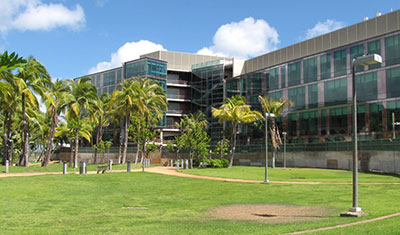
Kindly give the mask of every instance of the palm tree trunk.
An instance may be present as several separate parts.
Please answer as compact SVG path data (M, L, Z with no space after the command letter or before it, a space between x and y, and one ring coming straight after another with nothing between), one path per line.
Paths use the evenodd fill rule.
M75 133L75 144L74 159L74 167L76 170L78 163L78 151L79 145L78 147L79 143L79 129L77 129Z
M144 142L142 150L142 172L144 172L144 165L145 161L146 157L145 159L145 154L144 154L146 150L146 145Z
M124 136L124 147L123 149L122 162L120 163L124 164L126 160L127 153L128 137L128 129L130 116L128 115L127 114L126 119L124 125L124 131L125 129Z
M49 161L50 159L52 146L55 133L55 131L58 121L58 116L56 112L53 112L52 119L51 130L49 138L47 142L47 145L44 158L42 164L42 166L48 166Z
M4 152L3 157L4 155L3 161L3 165L7 164L6 163L6 160L8 160L8 132L7 134L8 130L7 125L8 121L8 117L9 113L7 112L6 111L4 119L3 132L3 140Z
M97 128L96 142L96 146L94 156L94 163L97 163L97 158L98 150L97 152L98 145L102 136L102 129L101 122L102 124L102 119L100 116L99 123L99 124Z
M228 168L231 168L233 164L234 154L236 146L237 133L236 132L237 125L236 123L232 123L232 136L231 141L232 145L230 153L230 158L228 166Z
M73 146L73 142L71 139L70 144L70 156L69 167L72 167L73 165L73 161L74 151Z
M25 167L27 167L29 166L28 147L28 134L26 118L25 105L25 96L23 92L22 95L22 107L23 125L23 143L22 160L23 162Z
M139 147L140 147L138 143L137 144L137 149L135 159L135 165L136 165L138 161L139 151Z

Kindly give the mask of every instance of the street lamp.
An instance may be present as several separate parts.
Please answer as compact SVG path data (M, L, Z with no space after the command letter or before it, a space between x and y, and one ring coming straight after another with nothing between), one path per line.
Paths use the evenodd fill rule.
M284 137L284 165L283 169L286 169L286 138L287 132L282 132L282 133Z
M270 183L269 182L268 177L268 117L270 117L272 118L276 116L272 113L265 113L265 146L266 150L265 157L265 179L263 183L266 184Z
M376 54L369 55L364 55L360 57L353 59L352 64L352 88L353 94L352 101L353 105L352 109L353 127L353 140L352 138L353 144L353 201L352 206L348 212L353 213L361 214L361 209L358 205L358 153L357 130L357 97L356 93L355 70L355 66L359 65L363 66L376 64L378 63L382 63L382 59L380 55Z

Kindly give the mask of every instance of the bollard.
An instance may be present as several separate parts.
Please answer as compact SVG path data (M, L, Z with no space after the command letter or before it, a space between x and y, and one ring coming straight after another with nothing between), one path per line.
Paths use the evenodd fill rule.
M6 160L5 171L5 173L8 173L9 171L9 160Z
M147 167L150 167L151 163L151 159L148 159L148 163Z
M176 160L176 163L177 171L179 171L179 160Z
M65 160L63 163L63 174L67 174L67 163Z
M185 164L185 169L189 169L189 161L187 158L185 161L186 166Z
M83 161L80 162L79 170L79 174L83 174L83 170L84 172L83 167Z
M113 162L110 158L109 163L109 170L111 171L112 170L112 166Z
M127 161L127 172L131 172L131 165L130 161Z
M170 166L173 167L173 160L170 160Z
M87 173L87 169L86 162L83 161L82 164L83 162L82 166L83 165L82 169L83 167L83 174L86 174Z

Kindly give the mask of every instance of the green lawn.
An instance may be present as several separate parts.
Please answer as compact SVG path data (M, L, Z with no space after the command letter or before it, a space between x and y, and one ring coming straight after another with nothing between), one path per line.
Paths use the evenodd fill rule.
M317 228L362 220L394 213L399 211L400 205L398 198L400 191L400 185L360 185L359 190L360 204L369 215L361 218L344 218L338 216L340 212L347 211L351 204L351 185L310 185L250 184L203 180L136 172L138 173L118 173L95 175L56 175L0 178L0 222L0 234L7 234L277 234ZM327 206L333 212L326 220L285 224L264 224L255 222L218 220L210 218L207 213L211 208L222 205L236 204L237 203L309 205ZM391 219L329 232L337 234L337 232L358 234L368 232L372 234L398 234L399 218ZM147 207L147 210L126 210L121 207ZM386 177L377 175L377 179Z
M50 164L46 167L43 167L42 168L40 164L31 164L28 168L21 166L10 166L9 169L9 173L16 173L37 172L62 172L62 163L52 163L54 164ZM88 164L87 166L87 170L90 171L96 171L97 169L97 165L108 165L108 163L105 163L101 164ZM127 168L127 164L114 164L113 166L113 170L126 170ZM134 165L136 164L131 164L131 169L140 168L143 166L140 164ZM0 174L4 173L5 171L5 167L4 165L0 165ZM69 172L74 172L73 168L68 167L67 170ZM77 170L79 173L79 164Z
M268 178L272 181L292 181L305 182L309 181L314 182L352 182L352 171L319 169L303 168L288 168L286 171L281 168L268 168ZM187 170L183 170L184 173L199 175L212 176L226 178L230 178L254 180L265 180L265 167L255 167L235 166L230 169L226 168L198 168ZM400 182L400 175L381 174L373 173L367 173L359 172L359 182Z

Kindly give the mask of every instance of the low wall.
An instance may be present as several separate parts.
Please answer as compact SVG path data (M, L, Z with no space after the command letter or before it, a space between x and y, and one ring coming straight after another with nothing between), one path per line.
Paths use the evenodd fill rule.
M317 152L313 151L311 152L286 152L286 166L289 167L325 168L330 169L338 169L351 170L353 166L352 161L352 151L327 151ZM400 151L359 151L359 169L362 171L379 171L389 173L400 173ZM253 166L265 166L265 153L235 153L234 165ZM278 152L276 156L276 166L283 166L283 152ZM271 165L272 159L272 153L269 153L269 165Z
M118 161L119 154L117 153L98 153L97 156L96 163L108 163L109 159L113 160L113 162L117 163ZM87 163L94 163L94 153L79 153L78 156L78 162L83 161ZM56 159L61 161L65 161L69 162L70 158L70 153L68 152L62 152L58 154L52 159ZM151 159L151 163L154 164L160 164L160 153L152 153L154 154L149 154L149 158ZM127 159L125 160L129 161L134 162L136 155L136 153L127 153ZM141 157L141 156L140 152L139 155L139 161Z

